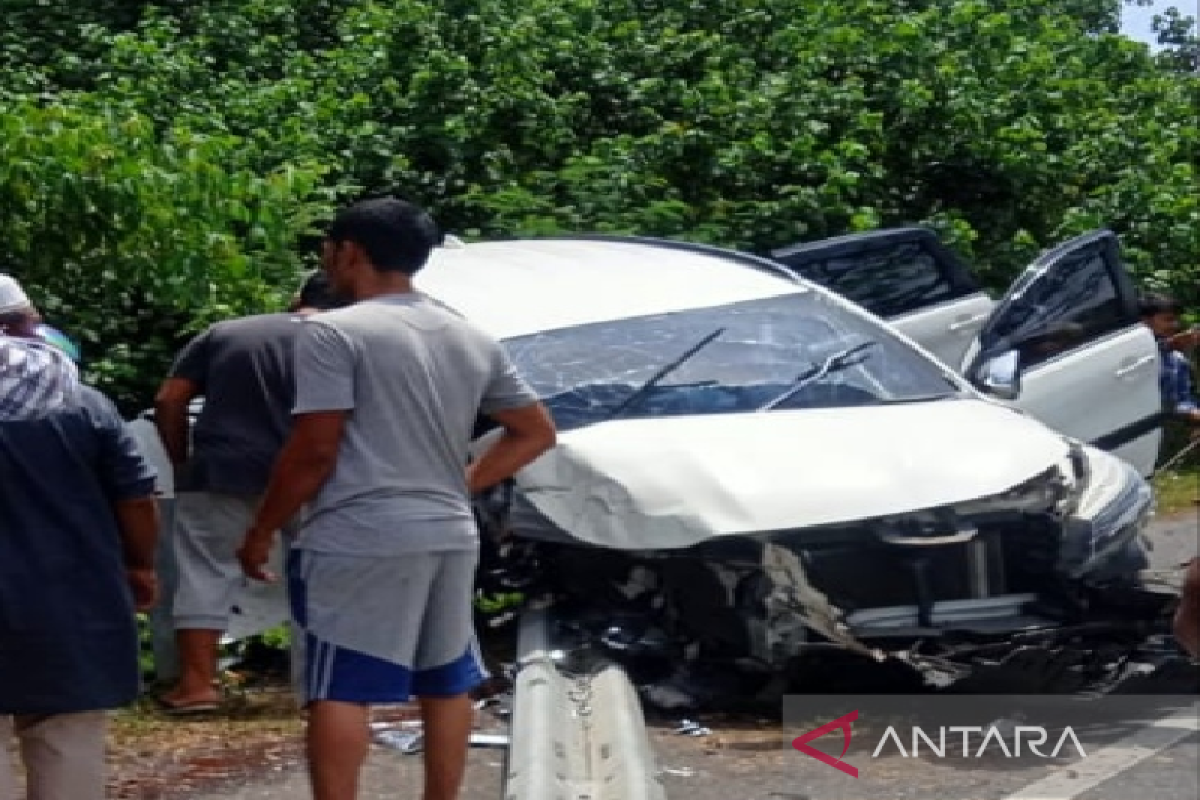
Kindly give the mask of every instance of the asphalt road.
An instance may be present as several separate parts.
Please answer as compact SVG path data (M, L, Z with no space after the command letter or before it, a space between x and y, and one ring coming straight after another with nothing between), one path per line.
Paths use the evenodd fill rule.
M855 781L786 747L780 728L739 723L740 729L723 729L714 721L712 735L697 737L675 735L668 723L652 728L652 738L669 798L697 800L958 800L1200 800L1200 735L1188 727L1196 718L1194 714L1181 725L1133 731L1099 755L1092 754L1087 768L1070 760L1009 770L964 758L936 762L897 756L873 762L871 771ZM363 781L361 800L396 800L421 797L421 757L374 746ZM1200 552L1200 519L1195 514L1155 522L1151 532L1153 567L1172 568ZM479 748L471 750L467 785L461 800L500 800L504 755L500 749ZM291 800L310 796L304 772L298 769L266 782L202 796L195 800Z

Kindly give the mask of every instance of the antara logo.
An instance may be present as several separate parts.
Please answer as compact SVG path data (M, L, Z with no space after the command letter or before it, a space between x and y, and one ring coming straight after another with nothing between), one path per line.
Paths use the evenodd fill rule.
M792 746L801 752L856 778L858 777L858 769L842 760L849 748L852 737L852 728L851 723L859 717L857 710L836 719L793 740ZM835 729L843 730L844 738L843 749L840 758L835 758L809 746L808 742L818 738Z
M1013 748L996 725L986 726L944 726L937 728L937 737L932 736L923 728L914 725L910 730L910 747L906 750L901 736L894 726L889 726L879 740L871 756L877 759L890 742L902 758L915 758L920 756L922 741L930 754L940 758L947 757L947 734L961 734L961 757L980 757L991 747L994 753L1002 753L1005 758L1018 758L1022 756L1022 743L1031 755L1043 758L1057 758L1069 742L1080 758L1086 758L1087 754L1071 727L1064 727L1052 752L1046 753L1039 749L1047 743L1049 734L1046 728L1038 726L1014 726ZM852 738L852 723L858 719L858 711L853 711L792 740L792 747L857 779L859 770L843 760L849 749ZM843 748L840 756L836 758L810 746L809 742L839 728L843 734ZM972 734L983 734L978 748L972 754L970 736Z

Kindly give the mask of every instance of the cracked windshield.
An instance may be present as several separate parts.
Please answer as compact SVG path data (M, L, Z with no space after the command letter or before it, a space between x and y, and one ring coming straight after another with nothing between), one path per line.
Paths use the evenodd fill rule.
M566 430L619 417L648 417L866 405L938 398L956 393L960 388L935 364L895 339L887 330L831 302L816 292L800 292L728 305L599 323L515 338L505 342L515 363L553 411L557 425ZM863 348L851 358L836 359L843 350Z

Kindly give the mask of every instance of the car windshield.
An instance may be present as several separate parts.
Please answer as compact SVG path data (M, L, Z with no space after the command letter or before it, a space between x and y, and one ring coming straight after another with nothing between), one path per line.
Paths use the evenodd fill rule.
M727 305L589 324L512 338L505 343L517 367L548 405L560 429L567 430L613 418L632 418L889 404L943 398L962 391L935 363L873 321L857 316L821 293L809 291Z

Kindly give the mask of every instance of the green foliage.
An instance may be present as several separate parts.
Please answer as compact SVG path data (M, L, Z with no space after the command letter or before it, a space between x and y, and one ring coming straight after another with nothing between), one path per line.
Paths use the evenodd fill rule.
M1140 277L1200 304L1200 216L1195 189L1200 158L1199 79L1116 33L1118 0L867 0L833 3L780 0L529 0L520 4L495 0L246 0L92 3L0 0L6 18L21 23L0 36L0 110L5 132L21 128L27 156L0 162L1 223L23 243L11 255L102 358L95 375L132 403L160 373L176 335L218 315L269 307L300 269L297 245L319 206L373 192L396 192L431 206L446 228L471 237L603 230L671 236L757 250L878 225L924 223L936 226L999 286L1043 247L1097 225L1114 227ZM52 31L35 25L39 8L60 15ZM1170 35L1187 39L1186 22L1173 18Z
M128 404L143 400L178 340L205 323L244 310L278 306L283 300L280 290L295 283L301 268L293 246L298 235L311 225L322 171L301 162L263 173L239 164L241 143L235 137L192 132L180 126L158 132L149 120L135 114L11 100L0 105L0 134L6 157L0 161L0 208L11 271L36 289L36 300L43 313L80 336L90 376Z

